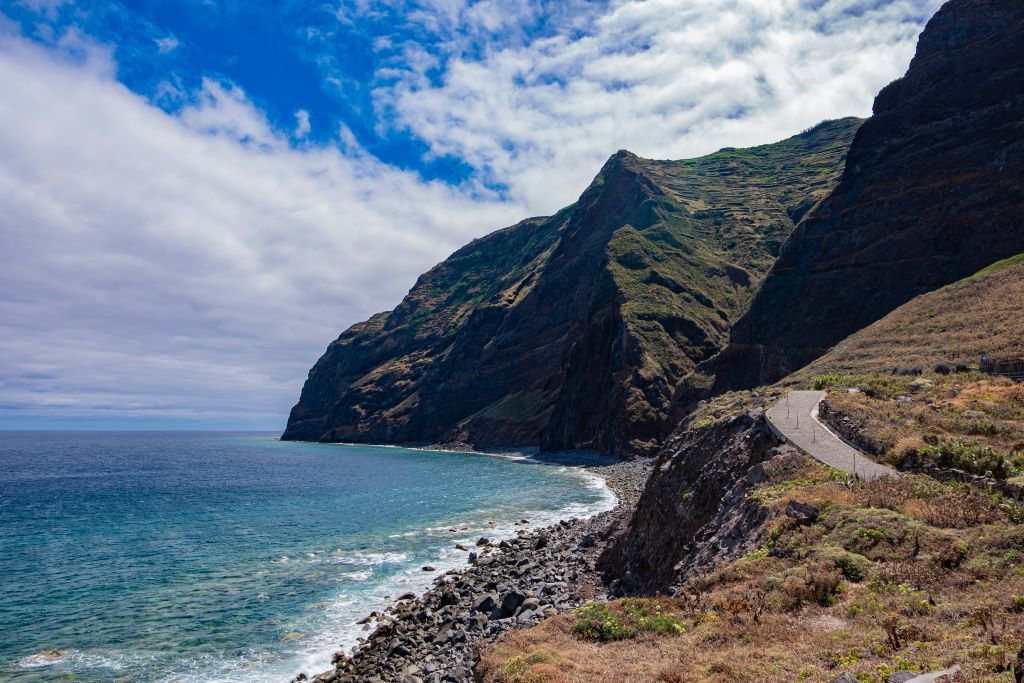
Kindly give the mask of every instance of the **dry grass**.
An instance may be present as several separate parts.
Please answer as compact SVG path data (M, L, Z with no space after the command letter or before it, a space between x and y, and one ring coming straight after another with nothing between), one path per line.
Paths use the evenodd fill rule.
M916 377L881 375L831 375L818 377L815 385L831 387L823 413L833 426L885 461L899 465L911 457L954 460L947 464L983 474L988 470L1001 479L1019 476L1024 466L1024 384L973 373L929 374ZM968 462L963 456L976 458L974 463ZM850 394L848 386L860 390Z
M679 597L653 599L644 603L678 619L684 632L658 635L643 630L613 642L600 642L573 631L579 616L570 614L548 619L536 628L507 635L484 653L477 672L486 682L753 681L827 681L846 670L862 681L882 681L895 669L932 670L959 663L973 681L1012 682L1011 665L1024 640L1024 596L1024 536L1019 509L999 498L950 486L919 476L849 486L838 474L809 460L801 469L778 474L755 489L755 501L781 510L791 499L813 504L820 511L816 521L802 524L781 514L775 520L766 546L686 587ZM622 611L621 602L612 606L611 612Z
M1021 321L1024 316L1024 254L993 265L972 277L915 298L877 322L846 339L824 356L788 378L785 383L805 383L816 375L837 372L846 374L883 372L893 368L930 370L939 364L977 366L981 354L986 353L998 357L1024 356L1024 336L1021 332Z

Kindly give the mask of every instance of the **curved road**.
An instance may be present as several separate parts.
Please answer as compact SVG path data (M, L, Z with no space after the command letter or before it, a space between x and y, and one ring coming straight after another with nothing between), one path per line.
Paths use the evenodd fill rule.
M792 391L765 414L773 427L794 445L825 464L865 480L870 480L890 476L899 476L896 470L875 462L837 437L817 419L818 405L827 392L821 391Z

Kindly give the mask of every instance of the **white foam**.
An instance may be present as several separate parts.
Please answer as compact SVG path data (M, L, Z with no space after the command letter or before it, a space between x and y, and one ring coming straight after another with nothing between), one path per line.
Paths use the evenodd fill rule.
M594 504L570 503L556 510L533 509L480 511L482 516L500 517L503 521L497 525L484 518L474 522L458 521L450 525L405 532L394 536L407 538L421 533L438 541L426 557L417 557L417 562L403 567L410 557L404 552L344 551L306 555L305 561L352 566L353 570L340 572L336 577L344 588L320 610L319 624L309 624L309 614L296 615L291 622L282 624L282 630L308 633L303 637L288 641L284 652L276 642L273 651L249 649L240 656L220 657L210 654L176 661L173 672L159 679L162 683L217 683L231 681L250 683L288 679L301 671L313 674L329 669L333 652L349 650L367 635L367 627L356 623L372 611L384 611L399 593L410 592L421 594L433 584L436 578L450 570L466 567L468 552L453 548L456 542L472 548L476 537L484 535L494 541L515 538L518 532L548 526L572 517L585 518L613 508L618 499L600 476L577 467L557 466L557 472L582 480L587 487L602 492ZM25 658L18 663L24 668L57 667L62 671L105 670L109 672L136 671L145 668L145 661L159 655L152 653L87 655L72 651L57 659L47 658L44 653ZM538 462L526 456L509 454L482 454L526 462ZM422 572L422 563L435 567L435 572ZM517 525L516 520L526 517L530 522ZM282 557L273 562L286 563L290 558ZM380 583L370 581L379 575Z

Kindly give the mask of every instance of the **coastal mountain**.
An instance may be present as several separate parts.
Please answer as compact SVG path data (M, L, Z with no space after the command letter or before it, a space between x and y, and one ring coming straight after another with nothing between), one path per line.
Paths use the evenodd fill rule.
M796 227L744 316L733 326L729 347L685 383L679 402L691 405L694 398L730 389L770 383L810 362L850 334L874 322L909 299L963 278L994 262L1024 251L1024 17L1019 0L969 0L945 4L926 26L907 74L883 89L875 99L873 116L862 125L851 147L844 173L835 190Z
M472 446L527 445L550 449L590 448L622 455L652 453L671 429L670 406L676 386L695 366L722 349L735 318L743 311L797 221L835 186L860 119L849 118L823 123L785 141L748 149L730 148L693 160L655 162L622 150L611 157L576 203L550 217L532 218L472 242L420 277L399 307L345 330L312 368L282 439L323 441L466 444Z

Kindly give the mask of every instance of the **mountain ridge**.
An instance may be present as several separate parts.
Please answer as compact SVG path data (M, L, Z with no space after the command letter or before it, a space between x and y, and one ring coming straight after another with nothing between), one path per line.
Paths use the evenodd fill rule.
M395 310L356 324L334 341L312 370L282 438L307 440L537 446L549 450L589 448L623 455L654 452L670 428L670 404L677 381L724 345L732 320L745 305L798 218L830 189L840 172L846 148L861 120L850 118L822 123L781 142L747 149L728 148L695 160L648 161L622 149L610 158L577 202L552 216L529 219L473 241L423 275Z
M906 75L884 87L875 99L873 116L861 127L852 143L845 170L835 189L794 230L750 306L731 331L729 346L685 383L677 400L685 408L700 396L770 383L807 364L844 338L916 296L961 279L998 260L1024 251L1024 62L1024 21L1019 4L1008 0L973 0L947 3L928 21Z

